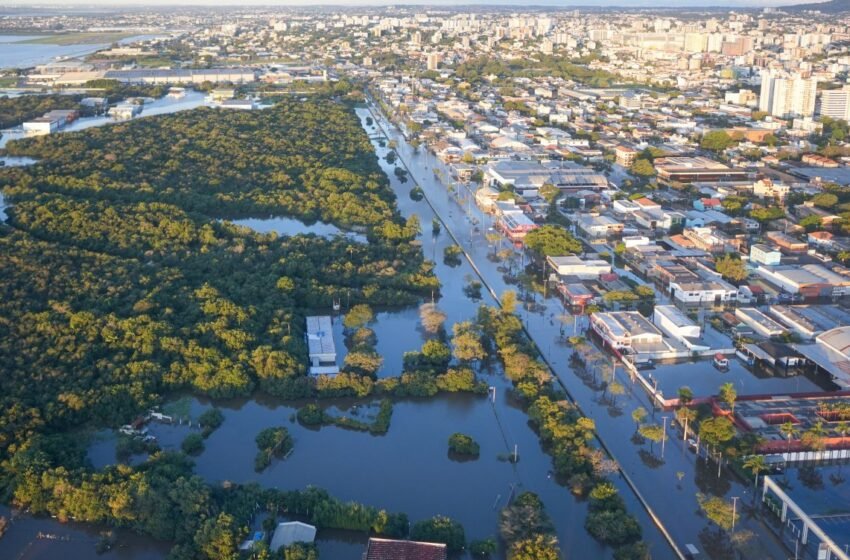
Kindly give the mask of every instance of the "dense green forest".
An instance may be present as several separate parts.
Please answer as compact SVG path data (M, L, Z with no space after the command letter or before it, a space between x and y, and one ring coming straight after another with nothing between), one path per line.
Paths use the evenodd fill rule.
M413 303L440 286L415 240L418 222L403 220L396 209L394 195L350 106L319 96L307 101L283 100L268 110L248 112L206 109L136 120L100 128L9 142L8 153L39 158L37 165L0 170L0 186L10 203L8 224L0 227L0 408L0 495L34 511L124 526L177 542L176 558L225 558L209 540L233 538L246 516L231 517L226 503L194 477L183 459L161 454L137 469L117 465L97 474L86 467L83 451L61 434L84 424L119 425L175 390L188 389L215 397L246 395L257 388L280 395L353 390L346 376L324 388L306 379L303 314L345 295L353 303L404 305ZM257 233L227 222L228 217L287 215L309 222L317 219L366 232L368 243L309 235L289 237Z

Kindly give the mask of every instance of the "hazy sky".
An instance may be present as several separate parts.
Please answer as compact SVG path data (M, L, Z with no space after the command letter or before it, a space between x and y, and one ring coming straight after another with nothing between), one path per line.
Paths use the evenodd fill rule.
M703 6L709 7L732 6L776 6L817 2L826 0L565 0L536 0L521 2L514 0L381 0L203 0L107 0L64 1L26 0L14 0L10 3L2 2L8 9L17 6L41 6L54 8L59 7L65 8L93 6L171 6L194 5L237 6L253 5L280 6L303 6L307 5L342 6L426 5L443 6L484 5L515 6L519 8L526 6L538 6L579 7L583 6L664 7L680 7Z

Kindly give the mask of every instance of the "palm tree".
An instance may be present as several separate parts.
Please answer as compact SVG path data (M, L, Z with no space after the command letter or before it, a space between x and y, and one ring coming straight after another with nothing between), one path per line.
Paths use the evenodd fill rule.
M794 424L790 421L787 421L780 426L780 433L787 438L788 442L788 446L789 452L791 445L791 438L796 435L798 431Z
M743 464L744 468L750 469L753 473L755 478L754 486L754 490L757 488L758 484L759 473L766 470L766 461L763 455L750 455Z

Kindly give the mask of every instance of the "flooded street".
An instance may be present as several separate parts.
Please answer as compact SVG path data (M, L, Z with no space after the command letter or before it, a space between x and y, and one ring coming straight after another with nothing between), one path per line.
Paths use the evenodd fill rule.
M717 463L698 459L686 449L677 430L669 430L664 459L660 460L658 448L651 451L648 444L637 445L630 439L636 428L629 414L640 405L651 412L652 421L661 424L664 413L655 412L645 392L631 382L620 367L616 379L626 387L626 392L613 407L597 387L586 385L568 362L572 351L564 342L559 317L566 314L561 302L554 296L544 300L537 294L537 305L542 305L542 311L531 312L526 308L520 313L528 332L556 374L585 413L595 419L598 435L681 550L687 542L695 544L701 549L699 534L709 524L701 514L696 499L697 492L707 492L728 497L751 495L751 487L741 483L724 468L717 477ZM401 132L379 116L378 109L372 106L373 114L364 108L361 117L371 115L397 144L397 152L412 177L424 191L429 202L453 232L489 287L498 294L516 287L507 283L497 263L487 257L493 250L485 236L490 219L473 204L459 202L435 175L435 168L445 177L450 177L448 169L425 149L416 150L408 144ZM644 529L644 537L651 544L654 558L673 557L674 553L628 486L620 480L618 485L633 514L637 515ZM757 535L764 557L782 557L786 552L759 521L748 518L741 524ZM485 226L474 232L473 220ZM683 376L678 386L688 384L688 378ZM679 473L696 473L680 478ZM667 413L669 427L672 413ZM571 322L566 329L572 330Z

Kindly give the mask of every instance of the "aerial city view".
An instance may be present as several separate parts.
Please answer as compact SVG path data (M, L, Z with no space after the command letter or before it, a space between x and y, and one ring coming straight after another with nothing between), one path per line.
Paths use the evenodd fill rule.
M850 559L850 0L794 5L777 1L716 6L701 2L593 4L410 4L160 1L34 4L0 4L0 560L447 560Z

